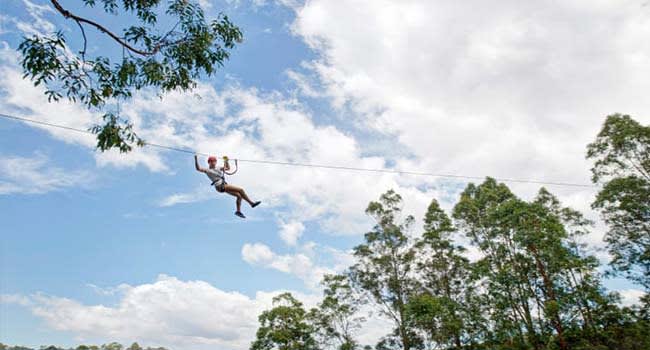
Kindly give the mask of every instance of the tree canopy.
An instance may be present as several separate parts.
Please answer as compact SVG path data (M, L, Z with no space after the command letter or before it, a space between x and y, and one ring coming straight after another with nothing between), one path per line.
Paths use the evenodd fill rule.
M251 350L314 350L319 348L314 336L315 330L311 322L309 322L308 315L302 304L289 293L283 293L273 298L273 308L262 313L259 317L260 326L256 335L256 339L251 346Z
M600 211L608 229L605 239L609 252L612 257L611 265L615 272L628 277L644 287L650 293L650 126L643 126L627 115L616 114L608 116L595 141L588 145L587 157L595 161L592 169L593 181L603 185L592 206Z
M201 6L193 0L172 0L163 5L161 0L82 0L83 6L95 10L97 15L126 17L133 20L132 24L120 29L110 27L110 23L102 23L98 20L81 16L64 7L58 0L50 0L57 13L78 26L79 47L72 47L62 30L44 35L37 34L24 39L18 48L22 55L21 62L25 77L31 79L35 86L44 85L48 101L57 101L63 98L80 103L89 109L103 112L103 123L90 129L97 134L97 148L102 151L114 148L127 153L135 145L142 145L143 141L134 131L128 117L122 116L108 106L131 98L135 91L146 88L162 93L174 90L186 91L192 89L202 75L210 76L229 58L230 52L243 38L241 30L225 15L221 14L215 19L208 21ZM95 53L87 49L90 41L89 30L98 31L99 37L111 44ZM121 57L115 57L114 51L122 52Z
M363 322L371 315L382 315L392 326L376 344L364 345L378 350L407 349L518 349L522 350L565 349L644 349L650 347L650 315L642 304L621 308L619 295L603 288L599 261L584 250L578 239L589 232L593 224L579 212L565 206L547 189L541 188L532 200L526 201L516 196L506 185L489 178L479 184L468 184L449 216L434 198L426 211L421 236L412 233L413 217L402 212L403 198L394 191L388 191L369 204L366 211L377 223L353 251L354 263L343 274L324 277L323 301L306 315L300 304L291 299L292 320L282 323L283 327L301 330L278 333L293 338L292 342L282 337L282 344L299 343L304 339L317 339L309 348L346 350L361 349L363 344L357 338L363 330ZM266 341L273 328L277 333L284 328L269 325L269 317L281 311L277 306L261 315L258 338L250 349L262 349L259 344L278 344ZM468 249L474 250L474 259L470 260L467 256ZM455 243L457 239L470 243L464 247ZM268 346L263 349L281 348Z

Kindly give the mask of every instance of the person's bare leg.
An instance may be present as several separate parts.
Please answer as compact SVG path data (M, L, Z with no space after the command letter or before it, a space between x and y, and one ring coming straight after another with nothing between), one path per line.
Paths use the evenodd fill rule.
M242 188L240 194L241 195L243 199L245 199L251 206L254 203L248 196Z
M237 196L236 202L236 206L237 212L241 212L241 206L242 198L241 196Z
M242 197L238 191L228 188L231 186L227 185L225 187L225 192L235 197L236 197L236 208L237 212L241 212L241 205Z
M255 204L254 203L247 195L243 189L239 187L231 185L225 185L225 188L228 193L232 193L230 191L237 193L245 200L251 205Z

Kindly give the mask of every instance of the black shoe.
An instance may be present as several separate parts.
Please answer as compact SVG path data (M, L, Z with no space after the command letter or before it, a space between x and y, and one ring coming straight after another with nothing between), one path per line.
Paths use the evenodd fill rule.
M238 212L235 212L235 215L241 218L246 218L243 213L240 212L240 211L236 211Z
M252 208L254 208L260 204L261 204L261 201L256 201L258 202L255 202L252 204L251 205Z

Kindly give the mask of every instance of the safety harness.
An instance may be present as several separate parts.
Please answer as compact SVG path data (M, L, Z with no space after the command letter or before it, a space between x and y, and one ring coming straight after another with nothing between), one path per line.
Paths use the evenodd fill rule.
M219 179L215 180L211 183L211 186L215 186L217 182L221 181L221 185L217 186L217 191L222 192L224 192L225 188L225 186L227 183L225 179L226 172L225 169L221 171L221 175ZM234 175L238 170L238 162L236 158L235 161L235 171L227 175ZM225 165L228 160L228 157L224 156L223 158L224 162Z

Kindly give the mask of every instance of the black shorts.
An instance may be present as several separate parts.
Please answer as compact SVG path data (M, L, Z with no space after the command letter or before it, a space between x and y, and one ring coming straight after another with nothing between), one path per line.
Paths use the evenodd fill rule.
M215 184L215 188L218 192L222 193L225 192L225 187L226 183L224 182L220 183L222 184L216 185Z

